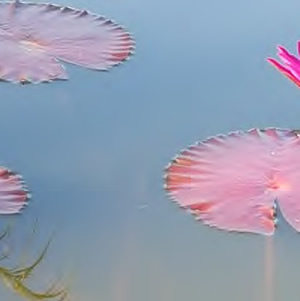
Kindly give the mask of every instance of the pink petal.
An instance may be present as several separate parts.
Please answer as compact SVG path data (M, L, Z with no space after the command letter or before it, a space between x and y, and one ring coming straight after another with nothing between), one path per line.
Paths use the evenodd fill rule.
M300 62L296 57L292 55L282 46L279 46L277 47L278 51L278 55L284 63L291 65L296 64L294 65L299 65L300 63Z
M0 3L0 70L4 69L3 79L11 81L19 81L24 80L37 82L51 80L57 78L66 79L67 76L63 68L55 59L58 59L92 69L105 70L127 59L134 49L134 42L129 33L120 26L104 17L67 7L62 7L50 4L37 4L16 2L18 3Z
M20 176L14 173L3 167L0 167L0 214L14 214L20 212L27 203L29 196L28 192L25 188L22 180Z
M276 68L283 74L289 78L291 80L297 85L300 87L300 80L298 80L290 70L290 68L288 68L282 65L274 59L272 58L267 58L267 61L273 65Z
M284 47L280 46L278 46L278 55L281 60L286 64L286 66L290 71L297 79L298 81L300 78L300 61L294 56L289 53Z
M206 224L231 231L254 232L268 235L273 234L275 227L275 200L277 200L284 216L291 226L300 232L300 188L299 184L300 174L300 139L295 131L276 129L262 130L255 129L245 132L237 132L224 136L218 136L199 143L185 150L178 156L173 161L166 169L166 189L171 197L182 207L188 209Z

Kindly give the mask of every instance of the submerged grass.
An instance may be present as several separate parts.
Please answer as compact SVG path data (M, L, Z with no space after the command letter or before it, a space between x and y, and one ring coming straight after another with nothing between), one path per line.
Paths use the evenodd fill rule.
M0 265L0 277L4 284L12 290L21 297L31 301L44 300L49 299L53 300L62 301L66 299L68 295L67 289L63 288L58 288L57 285L53 285L49 288L42 292L37 292L32 289L26 284L26 280L28 280L35 270L43 260L46 254L51 243L52 239L50 239L37 259L30 265L24 267L10 268ZM10 228L5 229L0 235L0 241L4 239L8 235ZM11 254L0 254L0 260L7 259Z

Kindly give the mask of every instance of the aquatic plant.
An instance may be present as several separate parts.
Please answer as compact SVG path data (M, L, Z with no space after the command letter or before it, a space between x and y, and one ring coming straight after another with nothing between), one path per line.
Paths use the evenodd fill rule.
M274 233L276 222L276 200L279 204L283 215L289 224L300 233L300 188L299 184L300 174L300 137L298 131L283 129L269 128L264 130L254 129L245 132L241 131L231 133L210 138L189 147L176 156L166 169L165 182L165 187L170 197L182 207L188 210L207 225L230 231L252 232L269 235Z
M43 292L37 292L32 289L30 289L26 283L26 280L28 280L35 270L43 260L50 245L51 240L49 240L44 249L41 253L39 257L30 265L23 267L7 268L9 267L0 266L0 279L2 279L5 285L8 287L21 297L31 301L45 300L48 299L63 301L68 295L67 290L63 288L57 288L54 284L49 288ZM7 235L8 231L6 229L0 237L0 241ZM6 259L10 256L7 254L2 254L0 259Z
M281 59L282 63L281 65L279 62L272 58L267 58L268 61L283 74L296 84L296 85L300 87L300 59L293 55L288 52L284 47L280 46L277 47L278 51L277 56ZM300 40L298 43L298 53L300 56Z
M59 60L96 70L105 70L126 60L133 51L134 47L134 42L130 34L122 27L113 21L102 16L93 14L87 11L52 4L34 3L25 3L17 1L0 3L0 79L15 82L32 82L36 83L60 79L67 79L68 77L64 67L60 64Z

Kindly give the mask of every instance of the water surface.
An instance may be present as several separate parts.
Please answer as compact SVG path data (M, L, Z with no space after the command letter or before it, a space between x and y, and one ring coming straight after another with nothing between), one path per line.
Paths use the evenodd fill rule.
M23 174L32 190L33 198L23 215L16 218L15 241L26 240L26 232L38 217L38 232L31 255L37 254L51 233L56 229L57 235L39 276L32 280L38 287L49 278L64 275L75 300L138 301L226 300L264 301L265 236L228 233L205 227L168 200L162 186L163 168L180 149L205 137L234 130L268 126L300 128L300 91L266 63L265 56L274 55L277 42L295 50L299 33L298 2L293 0L281 1L223 1L95 0L62 0L55 3L86 9L111 17L128 28L133 34L137 43L136 53L129 62L108 72L95 72L67 64L70 80L65 82L59 81L49 84L19 86L1 82L0 117L1 163ZM273 240L274 300L298 300L300 272L300 240L298 235L281 220ZM1 299L16 301L20 299L1 286Z

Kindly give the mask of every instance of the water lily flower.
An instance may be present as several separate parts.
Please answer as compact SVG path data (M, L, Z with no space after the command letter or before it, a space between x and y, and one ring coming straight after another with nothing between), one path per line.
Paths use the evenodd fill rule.
M267 58L267 61L277 68L280 72L286 76L291 80L299 87L300 87L300 57L298 58L295 56L289 53L284 47L278 45L277 50L278 50L277 54L280 59L283 62L281 63L272 58ZM298 43L298 53L300 56L300 40Z

